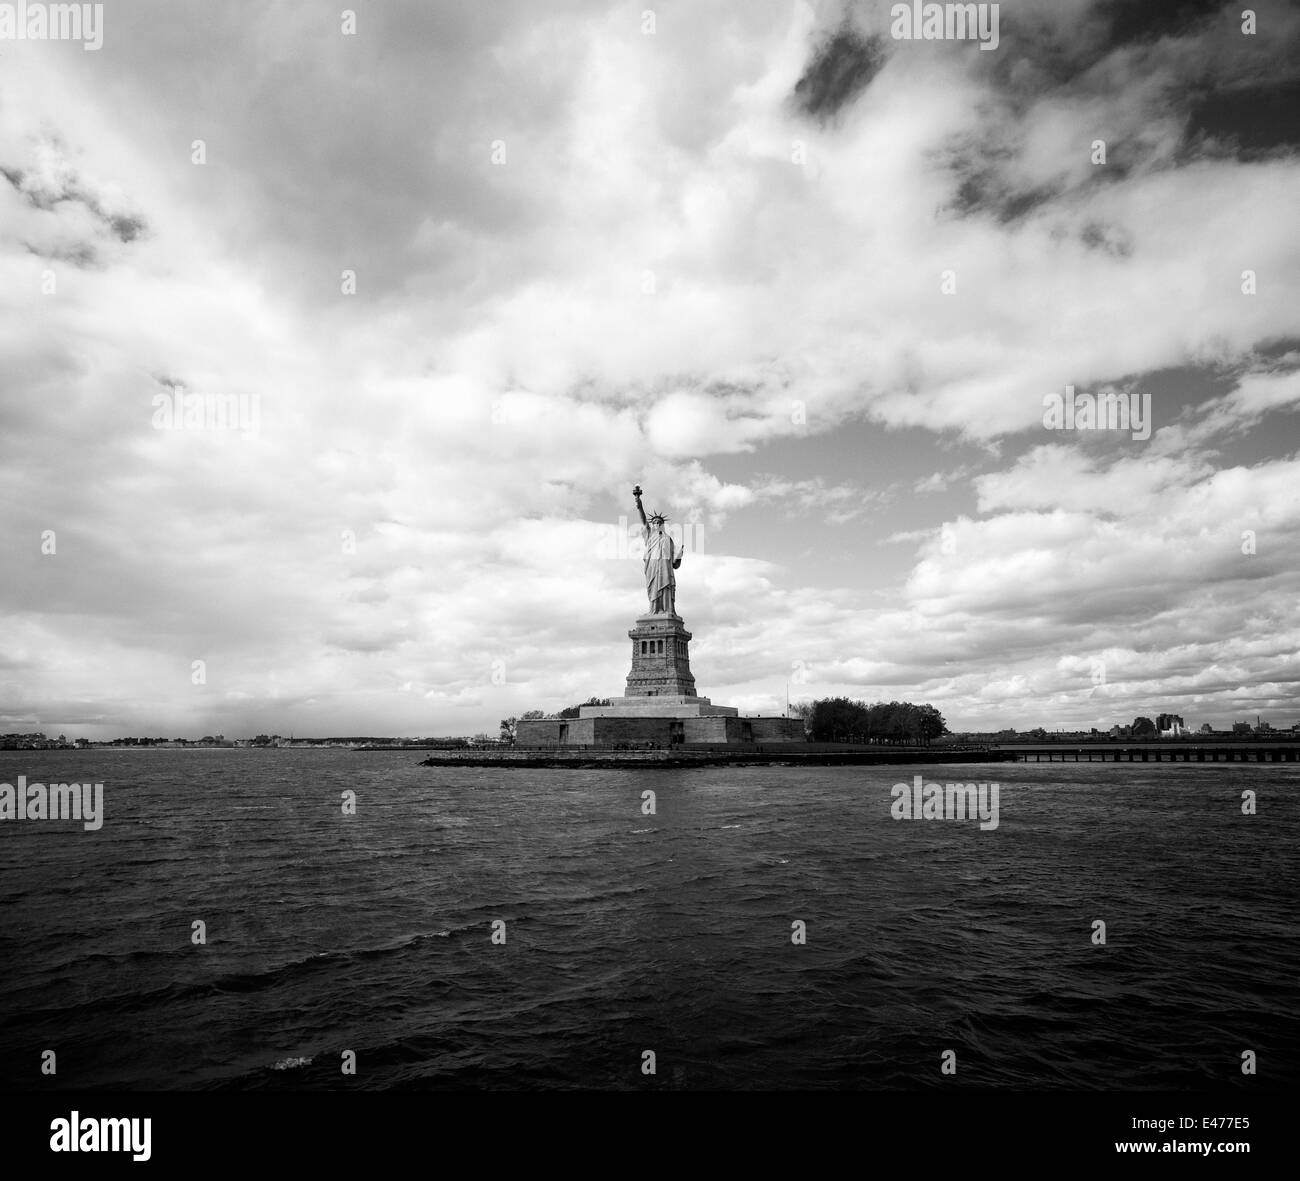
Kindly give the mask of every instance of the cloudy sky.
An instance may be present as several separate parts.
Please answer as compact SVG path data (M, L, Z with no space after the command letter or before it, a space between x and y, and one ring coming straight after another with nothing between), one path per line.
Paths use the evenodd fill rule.
M510 714L621 693L644 591L637 552L618 536L636 483L688 536L678 589L700 692L751 712L827 694L934 702L954 728L1106 726L1168 709L1191 722L1300 721L1300 127L1300 12L1282 3L1257 3L1255 34L1242 33L1242 4L1005 0L997 44L893 39L887 3L671 2L354 3L355 32L344 32L341 4L172 2L104 4L103 45L0 40L0 729L80 735L471 734ZM1151 432L1047 429L1044 398L1066 390L1150 397ZM214 417L218 397L243 410L232 426ZM198 408L169 427L164 410Z

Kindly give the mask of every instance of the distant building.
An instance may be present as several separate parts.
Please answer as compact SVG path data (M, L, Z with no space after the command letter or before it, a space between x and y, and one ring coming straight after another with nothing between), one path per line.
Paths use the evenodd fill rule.
M1252 732L1252 728L1249 722L1235 722L1232 727L1232 733L1235 735L1250 735Z
M1184 725L1184 719L1180 716L1166 713L1162 713L1157 716L1156 725L1157 730L1163 733L1176 727L1181 729Z
M1200 734L1212 734L1214 733L1212 725L1208 722L1203 724L1200 730Z

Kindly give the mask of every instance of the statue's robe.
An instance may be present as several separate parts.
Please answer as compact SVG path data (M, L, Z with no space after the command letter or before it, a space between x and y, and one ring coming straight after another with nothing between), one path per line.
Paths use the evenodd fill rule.
M644 554L643 560L648 599L652 613L672 614L675 609L675 578L673 566L676 555L675 542L665 530L662 534L646 525L643 529Z

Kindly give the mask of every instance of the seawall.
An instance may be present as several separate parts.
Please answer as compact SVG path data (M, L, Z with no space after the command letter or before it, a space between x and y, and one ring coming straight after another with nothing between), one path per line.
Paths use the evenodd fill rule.
M675 768L750 765L829 765L982 763L1009 760L1010 756L992 749L956 750L940 748L901 748L839 744L758 744L751 748L675 746L646 749L578 748L548 748L454 751L439 751L420 763L426 766L471 766L583 768L634 767Z

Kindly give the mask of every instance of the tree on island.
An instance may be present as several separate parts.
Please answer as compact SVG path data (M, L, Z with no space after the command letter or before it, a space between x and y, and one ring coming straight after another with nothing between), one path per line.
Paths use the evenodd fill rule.
M558 719L571 719L580 717L580 709L584 706L607 706L611 703L609 698L600 698L593 696L583 703L567 707L561 710L554 716Z
M868 744L927 745L948 732L945 720L935 707L928 704L918 705L908 702L875 703L870 705L843 697L813 701L806 722L811 741Z
M813 742L866 742L867 709L863 703L852 701L845 697L836 697L814 701L808 720L808 729Z
M546 715L540 710L530 710L518 717L513 717L502 719L499 725L499 740L513 743L516 739L518 722L543 719Z

